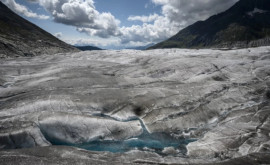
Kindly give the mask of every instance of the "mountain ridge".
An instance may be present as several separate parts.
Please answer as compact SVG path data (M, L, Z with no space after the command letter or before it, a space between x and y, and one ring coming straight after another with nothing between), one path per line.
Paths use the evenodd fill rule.
M270 45L270 20L267 18L270 18L270 0L241 0L227 10L219 14L210 17L204 21L199 21L183 29L173 36L167 40L157 44L149 49L162 48L236 48L243 48L250 47L263 46Z
M82 51L86 51L99 50L104 50L100 48L95 46L89 46L91 45L87 46L75 46L77 45L73 46Z
M148 44L143 46L138 46L125 48L128 49L141 50L145 50L149 48L150 47L156 45L153 43Z
M26 20L15 13L11 10L5 5L0 1L0 58L12 57L25 56L34 56L44 54L51 54L71 52L79 51L79 50L69 45L58 39L51 34L42 29L36 25Z

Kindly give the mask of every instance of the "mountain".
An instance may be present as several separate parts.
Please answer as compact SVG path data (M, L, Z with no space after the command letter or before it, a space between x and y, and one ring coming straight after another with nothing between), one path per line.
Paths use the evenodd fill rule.
M25 56L34 56L44 54L51 54L69 52L79 51L79 50L61 41L49 33L21 17L16 14L1 2L0 3L0 58L8 57Z
M101 50L103 49L93 46L75 46L76 48L82 51L86 51L97 50Z
M145 50L149 48L150 47L156 45L154 43L150 43L150 44L144 46L132 47L126 49L142 50Z
M226 11L219 14L213 16L204 21L200 21L193 24L182 30L174 36L165 41L157 44L149 49L160 48L226 48L240 48L261 46L270 45L270 0L239 0L236 4Z

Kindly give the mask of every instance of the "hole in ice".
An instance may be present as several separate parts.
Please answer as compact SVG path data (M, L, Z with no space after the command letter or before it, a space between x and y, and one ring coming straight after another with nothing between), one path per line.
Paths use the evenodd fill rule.
M186 139L182 137L177 138L167 133L149 133L140 119L136 118L137 119L132 119L128 121L135 120L139 120L141 124L143 129L143 133L141 135L125 140L120 141L106 140L98 140L86 143L80 144L70 144L64 143L58 140L46 137L46 134L45 136L47 140L51 142L51 144L56 145L65 145L72 146L85 149L87 150L96 151L106 151L116 153L121 153L133 150L144 150L148 151L155 152L161 155L168 155L162 151L168 147L173 148L177 151L177 154L185 155L187 151L186 150L186 145L191 142L195 141L195 139ZM105 115L97 115L100 116L106 117Z
M193 140L181 139L176 140L176 139L173 140L169 138L170 139L166 139L163 137L158 137L158 135L151 135L153 136L144 137L142 136L122 141L94 141L90 143L85 144L73 145L73 146L93 151L102 151L117 152L121 152L119 153L125 152L136 149L141 150L146 150L153 151L160 154L164 154L161 152L167 147L172 147L176 149L174 150L179 150L179 153L185 154L186 152L186 145Z

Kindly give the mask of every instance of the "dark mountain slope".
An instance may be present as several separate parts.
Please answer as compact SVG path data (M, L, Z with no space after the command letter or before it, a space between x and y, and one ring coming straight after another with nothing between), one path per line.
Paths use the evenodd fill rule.
M0 57L4 57L27 56L32 56L44 54L50 54L61 53L65 52L78 51L77 49L61 41L52 35L33 24L21 17L16 14L7 7L0 1Z
M156 45L150 48L205 48L209 47L224 48L229 48L236 47L240 48L270 45L270 0L239 0L236 4L226 11L217 15L215 15L204 21L199 21L188 27L182 30L174 36L167 40Z
M125 49L129 49L140 50L145 50L149 48L150 47L156 45L153 43L149 43L151 44L148 44L144 46L130 47Z
M93 46L75 46L76 48L82 51L86 51L97 50L103 50L101 48Z

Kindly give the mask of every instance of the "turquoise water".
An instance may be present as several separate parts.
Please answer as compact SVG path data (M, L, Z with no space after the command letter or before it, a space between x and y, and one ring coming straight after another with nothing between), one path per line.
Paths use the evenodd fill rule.
M191 142L195 140L193 139L177 139L173 138L170 136L163 133L156 133L152 134L144 134L138 137L127 140L121 141L94 141L90 143L84 144L74 145L77 147L93 151L100 151L119 152L121 153L136 149L140 150L151 149L151 150L156 152L162 154L162 150L166 147L173 147L176 149L180 150L181 153L185 154L186 152L186 145Z
M141 150L150 150L157 153L162 154L162 150L166 147L173 147L178 150L181 152L179 153L185 154L186 152L186 145L191 142L196 141L193 139L176 138L166 133L148 133L148 132L143 123L140 119L131 119L134 120L139 120L141 124L143 129L143 133L139 136L126 140L119 141L107 140L99 140L81 144L66 144L62 142L55 139L46 138L54 145L67 145L82 148L87 150L96 151L107 151L115 153L121 153L136 149ZM107 117L103 115L102 117Z

